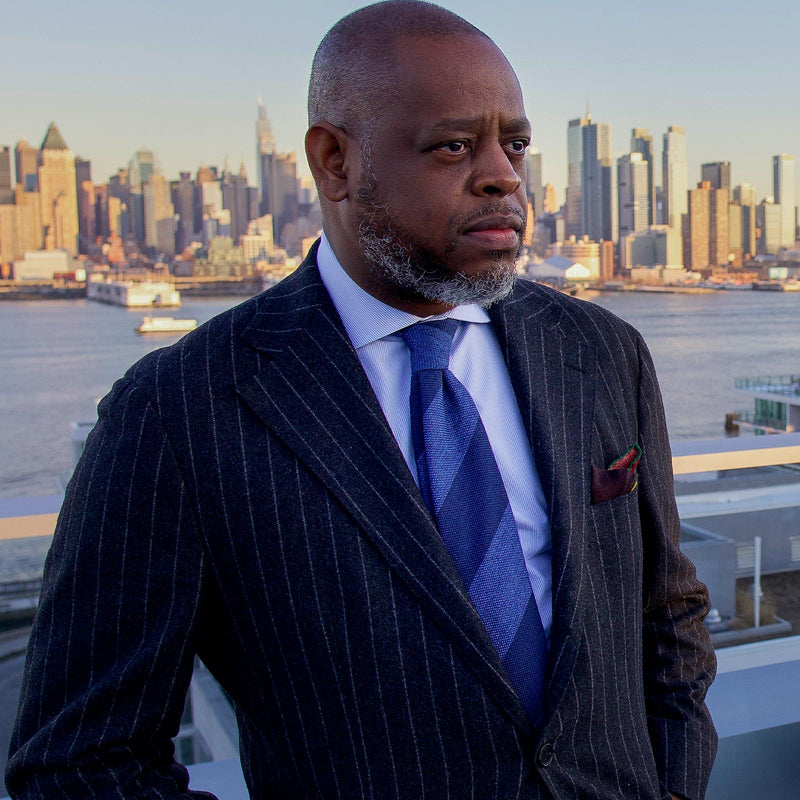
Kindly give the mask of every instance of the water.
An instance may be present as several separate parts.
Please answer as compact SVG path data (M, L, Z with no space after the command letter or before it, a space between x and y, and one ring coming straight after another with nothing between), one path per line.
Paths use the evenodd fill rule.
M69 427L71 421L95 418L94 404L135 360L154 349L177 340L178 335L140 336L133 333L144 312L79 301L0 302L0 498L56 494L59 476L73 466ZM719 292L700 295L657 295L630 293L592 294L591 299L630 322L641 331L652 353L662 386L670 434L673 439L722 437L725 412L752 407L752 400L733 391L735 377L800 371L800 295L762 292ZM238 302L238 298L218 300L188 300L175 316L196 318L200 323Z

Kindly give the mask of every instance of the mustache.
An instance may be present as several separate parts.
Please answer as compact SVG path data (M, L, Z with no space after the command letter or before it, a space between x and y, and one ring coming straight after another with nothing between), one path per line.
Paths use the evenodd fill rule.
M466 218L461 218L456 222L458 230L462 231L467 229L474 223L487 217L512 215L518 218L524 227L527 220L526 213L518 206L514 204L506 202L486 204L471 212Z

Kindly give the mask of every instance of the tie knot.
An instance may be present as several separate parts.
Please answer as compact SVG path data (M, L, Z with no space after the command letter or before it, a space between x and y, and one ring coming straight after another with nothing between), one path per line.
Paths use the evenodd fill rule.
M399 332L410 351L412 373L428 369L444 370L448 368L453 336L459 324L458 320L448 318L444 319L417 323Z

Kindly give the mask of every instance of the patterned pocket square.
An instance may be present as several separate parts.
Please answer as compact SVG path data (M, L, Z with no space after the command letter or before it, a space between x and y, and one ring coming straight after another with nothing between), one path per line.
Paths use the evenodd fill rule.
M593 466L591 478L591 503L595 504L604 502L618 496L632 492L638 484L638 479L636 471L642 451L638 443L634 443L624 454L610 464L608 468L604 469Z

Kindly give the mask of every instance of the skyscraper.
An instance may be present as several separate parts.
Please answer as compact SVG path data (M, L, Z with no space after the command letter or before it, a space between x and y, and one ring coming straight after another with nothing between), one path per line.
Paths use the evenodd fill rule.
M710 267L727 265L729 249L728 206L728 191L724 189L714 189L708 181L702 181L697 188L689 191L687 198L687 213L683 219L683 234L684 264L689 269L705 269Z
M170 256L175 254L175 214L172 202L169 182L164 175L157 170L144 182L142 191L145 214L145 244L159 253Z
M79 158L75 158L76 190L78 205L79 237L79 249L80 253L86 253L88 246L95 239L95 212L94 205L96 201L93 184L91 178L91 161Z
M663 210L663 223L680 230L682 222L682 216L687 213L687 201L688 179L687 156L685 132L683 126L670 126L663 137L663 150L662 154L663 176L662 188L664 205Z
M146 242L146 231L143 189L144 184L151 178L155 169L155 158L153 152L145 149L136 152L129 162L129 175L130 207L132 231L136 241L140 243Z
M38 181L42 224L45 232L45 249L64 249L74 256L78 251L78 214L74 156L69 150L55 124L51 122L39 151Z
M754 257L756 253L756 197L754 187L750 184L740 184L733 189L733 201L741 207L741 246L744 260Z
M702 164L701 169L701 181L708 181L713 189L723 189L730 192L731 186L731 181L730 162L726 161L720 162L713 162Z
M536 218L540 217L543 213L542 156L537 148L531 146L526 155L526 164L527 172L526 185L528 200L533 203L534 214Z
M11 152L9 147L5 146L0 146L0 205L12 204L14 196L11 168Z
M222 183L222 193L223 207L229 210L231 215L231 235L235 243L239 242L239 238L247 232L247 227L250 220L250 202L247 179L244 163L242 161L238 174L234 174L228 169L224 172Z
M567 134L568 156L568 168L566 198L566 237L572 236L581 237L584 231L582 197L582 181L583 139L582 128L590 123L591 117L574 119L569 121Z
M650 206L649 199L649 164L644 158L641 152L633 152L619 158L617 162L618 193L619 205L619 239L629 234L646 230L649 225L648 219Z
M647 222L648 226L657 223L656 214L656 186L654 176L655 153L653 147L653 139L646 128L633 128L631 136L631 153L641 153L643 158L647 163L647 193L648 197Z
M586 124L581 127L583 150L581 173L582 226L584 235L588 235L592 241L615 241L617 237L617 204L616 179L611 152L611 125L592 122L590 117Z
M773 157L773 191L775 203L780 205L780 247L793 248L796 240L795 207L796 203L795 190L795 155L780 154Z
M276 195L275 178L273 164L276 148L271 126L264 107L261 95L258 96L258 115L256 125L256 161L258 173L258 187L260 195L260 214L272 213Z
M23 186L24 191L34 192L38 191L38 152L37 148L31 145L26 140L22 139L17 142L15 149L15 158L16 180L17 184Z

